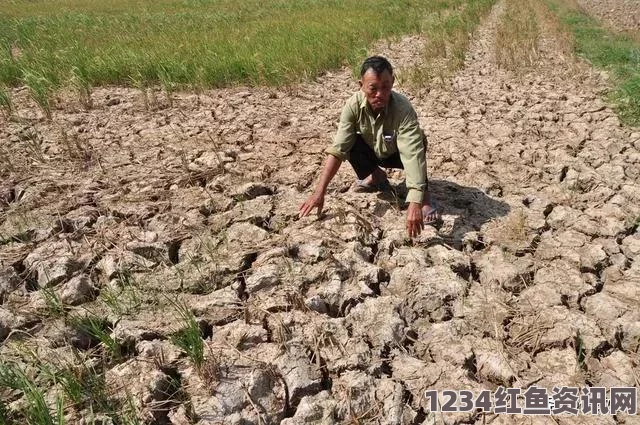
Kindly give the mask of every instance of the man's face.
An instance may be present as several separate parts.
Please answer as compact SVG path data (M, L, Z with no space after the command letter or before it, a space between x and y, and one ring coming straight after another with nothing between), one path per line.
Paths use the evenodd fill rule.
M387 70L383 71L381 74L377 74L372 68L369 68L362 77L359 83L361 88L364 93L371 108L375 112L380 112L387 104L389 100L394 81L393 75Z

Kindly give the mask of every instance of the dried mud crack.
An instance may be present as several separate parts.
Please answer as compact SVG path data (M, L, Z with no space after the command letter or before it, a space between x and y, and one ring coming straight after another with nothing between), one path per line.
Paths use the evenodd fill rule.
M638 386L640 329L640 237L637 219L640 215L640 131L623 127L614 113L599 99L603 83L584 65L556 52L553 31L543 32L535 70L517 76L495 65L496 26L505 5L499 1L473 38L464 67L445 85L428 91L399 86L411 98L429 138L429 188L444 209L442 223L410 242L404 227L404 212L392 196L351 192L352 172L344 165L331 185L323 217L297 218L297 212L315 180L343 100L356 88L347 70L328 73L315 82L284 89L220 89L199 95L175 94L171 105L162 96L146 111L137 91L119 88L97 89L92 111L78 110L71 99L62 99L51 123L37 119L24 92L16 92L24 122L3 121L0 132L12 160L0 187L0 334L2 358L16 358L16 342L27 344L39 358L74 359L77 347L90 352L110 341L121 350L94 356L110 386L127 385L130 402L154 423L306 423L314 421L402 423L503 423L501 417L486 417L475 412L434 415L425 403L424 390L465 389L476 392L501 386ZM176 309L182 306L194 317L204 344L202 364L196 367L188 352L176 345L176 334L187 325ZM390 57L401 74L419 62L419 39L410 37L376 50ZM72 326L82 314L102 325L85 335ZM582 423L613 423L621 418L584 416ZM10 407L20 404L19 395L0 392ZM509 423L537 423L537 419L510 417ZM391 176L402 199L401 174ZM88 414L80 409L71 422Z

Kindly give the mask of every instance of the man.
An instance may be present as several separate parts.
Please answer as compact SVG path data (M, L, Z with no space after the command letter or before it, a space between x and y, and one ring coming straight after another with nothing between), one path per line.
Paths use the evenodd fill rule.
M437 220L437 209L432 206L427 187L425 138L418 121L415 111L406 97L392 90L394 79L392 65L382 56L373 56L365 60L361 67L359 85L361 90L354 94L346 103L342 111L337 133L333 143L326 151L327 156L320 180L314 193L300 207L299 217L307 216L314 208L321 214L327 187L344 160L349 160L358 178L355 190L362 191L378 190L389 187L386 174L380 167L405 169L408 192L406 200L408 204L406 225L410 238L420 234L425 224L431 224Z

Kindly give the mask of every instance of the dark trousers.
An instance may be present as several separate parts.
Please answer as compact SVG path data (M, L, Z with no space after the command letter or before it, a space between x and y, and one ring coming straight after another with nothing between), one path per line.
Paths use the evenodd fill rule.
M362 138L358 133L356 136L356 140L349 156L349 161L359 179L364 179L375 171L378 167L389 168L404 169L399 153L396 153L385 159L379 159L373 150Z

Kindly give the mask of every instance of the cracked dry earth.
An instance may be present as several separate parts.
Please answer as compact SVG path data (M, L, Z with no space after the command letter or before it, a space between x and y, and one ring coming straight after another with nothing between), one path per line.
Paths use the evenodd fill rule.
M429 138L428 161L431 191L443 209L443 221L412 242L406 238L403 209L385 194L357 194L348 190L354 178L347 163L332 182L323 217L298 220L296 211L315 184L325 147L333 134L342 103L357 88L348 70L328 73L312 83L281 89L221 89L197 95L175 94L172 106L162 94L150 99L152 111L145 110L140 91L118 88L95 89L94 108L87 112L63 98L51 124L38 119L23 90L15 93L27 123L2 122L1 132L7 151L2 187L3 243L0 247L0 338L7 338L1 349L8 357L12 339L32 342L40 359L73 359L73 349L85 350L98 344L63 319L49 316L42 288L51 288L75 314L99 314L113 338L126 348L123 358L103 364L110 389L126 388L143 414L159 423L470 423L570 423L593 424L639 423L633 416L526 417L475 413L429 414L422 392L428 389L496 390L497 386L638 386L640 333L640 235L635 217L640 216L640 132L624 127L600 98L602 84L595 73L556 52L551 31L541 41L541 60L534 71L518 77L494 65L494 31L504 5L499 1L472 41L464 67L446 87L428 91L397 87L411 98ZM197 317L206 345L205 369L199 372L169 337L184 325L173 301L182 299ZM417 64L422 40L410 36L380 49L401 72ZM66 419L82 423L84 411ZM393 176L402 197L401 175Z
M640 6L637 0L577 0L579 5L591 14L604 22L610 27L617 30L628 31L640 31Z

